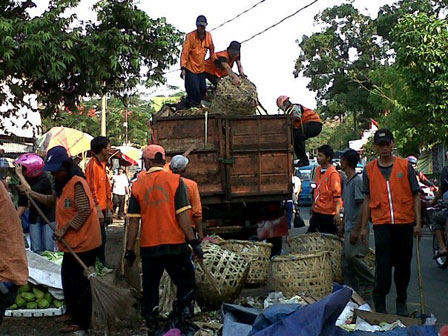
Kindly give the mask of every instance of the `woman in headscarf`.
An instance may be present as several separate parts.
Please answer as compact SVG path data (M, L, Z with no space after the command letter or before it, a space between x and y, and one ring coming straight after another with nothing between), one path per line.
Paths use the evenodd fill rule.
M57 227L54 235L58 242L59 250L64 251L61 274L67 312L63 319L68 324L59 330L63 333L79 331L87 331L91 320L92 310L92 298L90 285L88 280L83 274L83 269L60 240L62 238L68 243L80 258L88 267L94 266L97 255L97 250L101 243L100 226L92 194L83 174L79 168L68 156L64 147L58 146L48 150L44 170L52 172L55 182L55 195L49 195L39 194L33 191L26 184L19 187L44 205L56 205L56 219Z

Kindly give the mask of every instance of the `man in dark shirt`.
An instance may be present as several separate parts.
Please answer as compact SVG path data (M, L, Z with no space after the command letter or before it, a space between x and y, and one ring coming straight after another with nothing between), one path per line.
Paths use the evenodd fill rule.
M365 195L363 206L362 228L360 234L361 241L367 243L367 227L369 218L372 218L375 239L376 255L376 271L373 298L376 312L386 313L386 297L390 290L392 275L392 266L394 270L394 278L397 292L396 305L397 315L408 316L407 303L407 288L409 284L411 272L411 264L413 248L413 234L420 239L421 235L420 200L418 193L419 189L414 170L407 160L392 155L394 140L392 132L386 129L379 129L374 136L374 146L378 154L379 158L369 163L364 170L363 179L363 191Z
M436 259L448 255L448 249L447 251L446 241L448 241L448 233L446 230L446 222L448 221L448 217L445 220L441 219L441 224L435 224L435 234L438 239L439 243L439 251L435 254L433 258ZM430 206L434 206L437 202L443 195L444 193L448 191L448 165L442 168L440 179L440 185L438 190L433 200L431 201ZM448 162L448 150L445 155Z
M200 243L194 236L188 211L191 208L183 181L180 175L174 174L163 169L165 162L165 151L161 146L149 145L143 152L143 157L148 171L142 175L134 182L127 215L130 219L129 224L127 250L125 257L131 265L135 260L134 246L139 229L139 222L141 218L140 249L140 254L142 258L143 282L143 296L142 305L143 313L150 335L158 330L159 282L165 269L177 288L177 300L174 306L175 312L174 317L181 320L190 316L183 315L185 310L191 311L191 302L194 296L195 284L195 277L187 243L191 246L196 257L203 258Z

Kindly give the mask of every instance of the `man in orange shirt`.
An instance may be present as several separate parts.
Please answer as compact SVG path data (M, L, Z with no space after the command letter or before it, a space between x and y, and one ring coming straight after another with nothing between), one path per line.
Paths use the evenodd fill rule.
M181 109L199 106L206 92L206 78L204 65L207 49L212 57L214 53L214 46L211 34L205 30L207 25L207 20L205 16L199 15L196 20L197 29L187 34L186 36L181 55L181 78L185 80L185 87L187 94L186 100L178 104L177 109Z
M1 253L0 264L0 326L2 323L5 311L9 307L15 302L18 287L27 283L28 277L28 268L21 222L18 216L14 205L2 179L0 177L0 249Z
M240 60L240 53L241 43L236 41L232 41L227 49L219 52L214 55L211 55L211 57L205 61L205 66L206 78L216 87L219 79L227 75L231 77L234 85L240 85L240 80L238 76L232 71L233 64L236 62L238 69L238 71L241 77L246 77Z
M421 239L421 227L419 187L414 170L407 160L393 155L394 139L392 132L387 129L380 129L374 134L373 143L379 157L368 164L363 172L363 191L365 195L363 206L363 218L360 238L362 242L367 243L367 229L369 218L372 219L375 240L376 254L376 265L373 298L376 312L387 313L386 306L386 297L389 293L392 279L392 268L394 268L394 280L396 287L396 315L408 316L407 301L407 288L410 281L413 250L413 235Z
M112 222L112 214L111 188L110 181L106 171L106 164L109 158L110 154L109 154L111 147L109 139L107 137L99 136L91 140L91 150L93 155L86 167L85 175L95 202L96 207L101 228L102 244L99 249L98 256L99 261L104 265L106 265L105 251L106 237L106 226Z
M289 101L289 97L282 95L277 98L277 106L287 114L290 114L293 118L293 127L294 149L296 156L299 161L296 166L300 167L309 165L309 161L306 154L305 141L310 138L318 136L322 130L322 121L317 113L312 110L307 108L300 104L293 104Z
M184 176L189 162L188 158L182 155L175 155L171 160L169 167L173 173L178 174L182 176L186 188L189 201L191 205L191 210L189 210L190 217L192 224L193 228L197 231L199 240L203 240L202 215L202 208L199 190L198 185L194 180L189 179Z
M341 177L336 169L331 163L334 155L334 152L332 147L328 145L324 145L318 148L318 153L317 160L320 165L317 169L316 174L316 188L313 195L312 215L310 219L310 224L308 232L320 232L324 233L337 234L340 223L340 213L342 205L341 195L342 197Z

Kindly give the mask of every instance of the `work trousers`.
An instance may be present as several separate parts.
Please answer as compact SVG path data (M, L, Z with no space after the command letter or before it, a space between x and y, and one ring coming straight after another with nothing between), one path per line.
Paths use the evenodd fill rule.
M396 302L405 303L407 299L407 288L410 280L411 270L411 264L413 249L413 224L384 224L382 225L374 225L374 230L376 253L376 266L374 290L373 297L376 308L385 309L385 297L390 291L392 275L392 268L394 268L394 279L397 295Z
M64 252L61 270L61 276L64 295L66 306L66 313L71 315L73 324L77 325L83 330L87 330L90 324L92 312L92 297L90 283L88 279L83 275L84 269L69 252ZM94 266L96 260L98 249L94 249L84 252L77 253L77 254L87 267Z
M200 105L201 101L205 95L206 91L206 73L201 73L197 74L192 72L187 69L185 79L185 87L187 95L186 102L188 107L192 107Z
M142 312L147 324L152 322L159 312L154 309L159 305L159 283L162 275L165 269L177 288L177 299L180 300L187 296L191 291L195 289L195 278L193 265L188 252L181 253L183 254L155 256L142 256L143 286L143 291Z
M351 231L346 231L344 244L342 265L344 284L345 284L351 287L366 300L371 299L373 285L374 281L374 275L373 270L369 267L365 261L365 258L368 252L368 246L369 232L367 235L367 244L362 243L359 238L356 244L352 245L350 242L350 237Z
M310 224L307 233L319 232L322 233L336 234L338 233L338 229L336 225L334 223L334 216L332 215L323 214L313 211L312 215L310 219Z
M105 210L103 210L103 215L105 219L103 223L100 223L101 234L102 242L98 250L97 255L99 261L104 265L106 265L105 248L106 242L107 240L106 225L111 223L106 223L106 215L107 211Z
M18 287L14 285L8 288L9 289L8 293L4 294L0 291L0 326L1 326L4 316L4 314L7 309L8 308L15 303Z
M293 128L294 151L296 156L300 162L305 164L309 164L308 156L306 155L305 142L307 139L318 136L321 132L322 128L322 123L316 122L308 122L297 128Z
M118 216L119 218L123 217L125 201L125 195L121 195L113 194L113 207L114 205L113 213L114 211L114 214L118 207Z

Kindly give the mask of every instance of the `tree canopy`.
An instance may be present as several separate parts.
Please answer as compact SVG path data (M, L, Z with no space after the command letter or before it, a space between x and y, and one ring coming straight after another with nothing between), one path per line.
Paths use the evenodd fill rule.
M2 85L0 91L0 104L12 107L2 114L8 116L13 115L21 105L29 105L24 99L25 95L36 94L45 117L57 112L66 105L71 110L80 102L81 98L108 93L117 96L130 95L140 83L149 86L165 83L164 71L176 63L182 38L181 32L166 22L165 18L152 19L143 11L137 8L134 0L102 0L92 6L97 16L95 21L82 22L73 14L68 14L69 10L77 6L79 0L51 0L47 9L39 16L31 17L28 12L29 8L35 6L32 0L22 1L9 0L0 2L0 81Z

